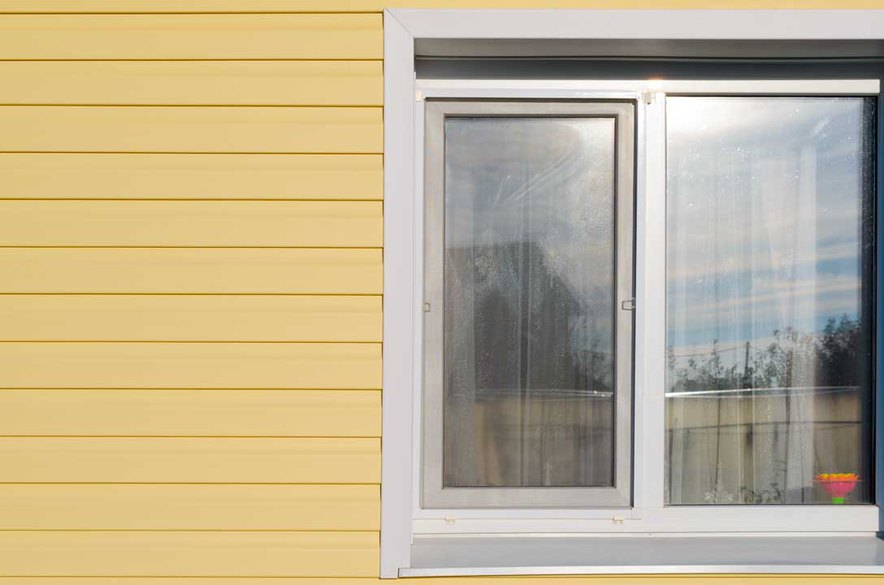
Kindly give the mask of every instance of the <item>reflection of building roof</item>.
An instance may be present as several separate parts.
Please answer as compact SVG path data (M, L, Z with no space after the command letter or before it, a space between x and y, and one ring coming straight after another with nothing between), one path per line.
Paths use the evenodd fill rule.
M534 393L609 395L612 363L609 352L599 353L603 359L592 359L591 350L576 346L573 329L585 324L584 309L564 279L549 262L543 247L534 242L512 243L447 249L446 273L451 273L446 290L448 307L466 309L472 306L472 327L456 317L446 324L446 339L457 343L460 336L471 335L476 359L476 387L483 393L504 394L528 388ZM524 359L528 360L530 367L525 367ZM605 371L592 371L594 367Z
M446 250L446 270L468 266L473 268L473 280L483 279L491 285L504 284L485 291L477 282L472 291L476 296L485 295L497 291L506 290L505 284L520 284L520 290L505 291L517 294L526 288L523 279L528 279L527 286L533 292L543 292L542 298L545 304L555 304L559 317L576 315L581 312L581 306L564 277L558 274L547 259L546 253L542 246L533 241L501 243L489 245L452 248ZM492 270L480 271L483 266L489 266Z

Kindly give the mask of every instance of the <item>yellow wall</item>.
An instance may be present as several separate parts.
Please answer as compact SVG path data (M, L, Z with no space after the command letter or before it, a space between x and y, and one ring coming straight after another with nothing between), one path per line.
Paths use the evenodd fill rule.
M169 585L222 583L226 585L368 585L378 572L382 253L382 5L489 6L703 7L701 0L621 0L529 2L510 0L0 0L0 364L0 585ZM520 583L559 585L746 582L746 578L527 578ZM782 1L777 7L874 7L873 1ZM437 579L421 583L501 585L513 579ZM759 577L753 583L807 583L805 578ZM730 1L716 6L771 6L770 1ZM812 583L837 583L844 579L818 578Z

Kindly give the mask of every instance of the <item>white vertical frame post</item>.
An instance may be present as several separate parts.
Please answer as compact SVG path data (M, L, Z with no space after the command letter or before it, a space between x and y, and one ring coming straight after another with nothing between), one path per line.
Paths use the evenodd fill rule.
M415 216L414 116L414 38L387 10L384 14L385 41L384 46L384 216L383 365L383 400L381 544L380 574L382 578L397 578L399 569L410 565L412 480L412 412L415 380L419 377L420 356L415 355L415 323L419 323L419 302L415 302L421 292L414 287L418 261Z
M666 285L666 168L665 93L651 90L644 93L645 111L645 156L644 189L640 196L638 222L644 240L640 243L642 263L639 274L638 309L637 347L641 348L640 362L637 355L636 368L641 368L643 385L635 391L641 392L642 416L640 427L642 431L640 447L642 458L636 460L643 475L643 503L646 510L662 510L664 505L665 431L665 321L666 299L664 292Z

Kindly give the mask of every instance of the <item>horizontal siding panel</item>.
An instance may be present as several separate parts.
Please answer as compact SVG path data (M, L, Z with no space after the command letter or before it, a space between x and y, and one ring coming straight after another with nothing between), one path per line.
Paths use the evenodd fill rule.
M0 111L0 152L78 152L273 153L382 153L382 112L381 108L261 107L176 107L166 106L144 107L108 106L1 106Z
M70 484L0 484L0 530L318 530L377 531L380 523L380 495L378 485L219 485Z
M70 532L0 532L0 574L8 576L66 576L108 574L119 576L259 576L263 577L302 576L375 576L378 572L378 534L373 532Z
M211 249L0 248L0 293L131 293L364 294L379 294L382 289L382 250L334 249Z
M865 585L880 584L881 578L876 575L750 575L681 575L629 575L538 576L474 577L449 577L407 578L406 585L735 585L841 585L848 584ZM272 581L259 577L243 577L227 578L220 584L216 578L174 577L167 578L135 577L90 577L87 585L384 585L391 583L388 579L368 578L325 578L305 577L279 578ZM0 585L84 585L87 579L72 577L21 577L5 578L0 575Z
M98 246L231 247L380 247L383 242L383 210L381 202L269 201L42 201L0 200L0 246Z
M0 87L0 104L129 105L260 105L379 106L383 101L382 62L378 61L227 61L199 62L177 61L0 61L0 77L5 81Z
M0 483L310 483L378 483L380 475L380 439L371 438L87 438L75 437L53 438L20 438L0 437Z
M109 15L105 14L74 15L5 15L0 21L0 60L40 59L382 59L382 18L380 14L334 15L330 14L218 14L214 15L172 14Z
M408 578L407 585L645 585L731 585L735 583L757 585L842 585L846 584L868 585L880 583L880 576L870 575L744 575L648 575L644 576L618 575L613 580L610 575L592 576L547 576L487 577L450 577ZM212 577L0 577L0 585L98 585L219 585L219 579ZM220 585L386 585L390 580L374 578L333 578L301 577L277 578L271 581L261 577L226 577Z
M247 389L259 388L270 389L379 389L381 382L381 344L173 343L6 343L0 344L0 388L68 388Z
M0 431L5 436L211 436L226 437L245 436L268 437L380 437L381 403L380 391L326 390L123 390L119 389L97 390L32 389L0 391Z
M502 9L525 8L547 9L551 8L640 9L711 9L875 9L881 7L877 0L842 0L836 4L833 0L714 0L653 0L189 0L185 3L178 0L77 0L76 4L68 0L1 0L0 12L29 13L75 12L80 13L97 12L120 13L169 12L229 12L233 11L274 12L318 11L323 12L348 12L381 11L386 8L495 8Z
M151 295L45 295L0 295L0 341L225 341L324 342L380 342L382 337L382 298L377 296Z
M164 199L381 199L383 191L383 163L381 155L273 155L251 154L109 154L49 153L27 154L1 153L0 158L0 198Z

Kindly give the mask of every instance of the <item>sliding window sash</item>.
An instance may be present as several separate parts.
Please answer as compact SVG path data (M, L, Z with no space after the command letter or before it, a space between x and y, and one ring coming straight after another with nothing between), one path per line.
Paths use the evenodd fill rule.
M630 306L634 293L635 101L586 101L576 102L522 101L497 102L496 101L425 101L424 298L423 355L421 507L426 509L513 508L622 508L632 505L633 347L634 312ZM614 485L610 487L443 487L444 336L445 172L445 118L450 117L606 118L615 120L614 303Z

